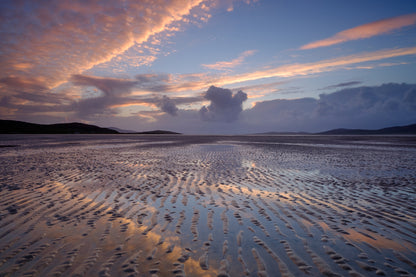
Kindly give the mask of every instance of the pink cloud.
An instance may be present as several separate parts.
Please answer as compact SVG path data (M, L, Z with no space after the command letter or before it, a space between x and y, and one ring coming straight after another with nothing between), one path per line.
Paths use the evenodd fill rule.
M300 49L304 50L308 49L312 49L321 47L325 47L338 44L348 41L368 38L379 35L388 33L398 29L416 24L416 13L404 15L386 19L377 21L362 25L349 29L340 32L331 37L304 45Z
M362 63L377 61L390 58L411 55L416 55L416 47L411 47L407 48L391 49L367 52L308 63L289 64L263 70L257 70L241 74L223 74L219 75L203 74L195 74L191 76L185 74L179 75L169 75L169 78L151 80L144 82L140 90L151 92L172 92L179 93L179 92L203 90L212 85L224 87L225 86L252 81L257 81L262 80L264 89L265 84L263 79L274 78L286 78L302 76L307 76L324 72L329 72L342 69L351 69L351 65L355 68L366 68L370 69L375 67L386 66L390 64L383 63L375 64L370 66ZM396 65L395 63L390 63L391 66Z
M79 1L55 1L44 4L35 1L27 5L18 1L12 2L8 8L8 12L0 18L2 37L0 44L0 50L2 54L2 61L0 65L0 78L15 77L21 79L31 80L35 79L48 88L53 88L65 82L74 74L78 74L95 66L109 61L120 55L133 46L142 45L156 35L165 32L172 32L171 25L185 22L189 16L198 18L200 6L203 0L180 1L176 0L159 0L147 2L139 1ZM147 63L150 59L142 59L142 63Z
M408 48L392 49L356 54L332 59L323 60L311 63L293 64L285 65L265 70L260 70L242 74L236 75L223 76L222 78L217 79L215 84L220 86L237 83L262 79L276 77L282 77L286 78L288 77L303 76L337 70L344 67L365 62L381 60L396 57L410 55L416 55L416 47L412 47Z
M246 57L253 55L256 51L254 50L249 50L240 54L237 58L230 61L220 61L213 64L203 64L202 66L209 69L220 70L224 70L228 69L233 68L243 63Z

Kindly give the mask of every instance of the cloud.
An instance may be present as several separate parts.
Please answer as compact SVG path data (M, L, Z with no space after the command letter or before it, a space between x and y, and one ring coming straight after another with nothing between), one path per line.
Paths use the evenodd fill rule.
M202 64L202 66L209 69L220 70L225 70L233 68L243 63L246 57L253 55L256 51L257 50L248 50L239 55L237 58L230 61L220 61L213 64Z
M373 22L362 25L349 29L340 32L329 38L313 42L299 48L303 50L330 46L353 40L364 39L383 34L385 34L404 27L416 24L416 13L404 15L386 19Z
M333 85L328 86L321 89L322 90L334 89L346 87L351 86L362 84L362 82L360 81L352 81L348 82L345 82Z
M396 57L416 54L416 47L389 49L346 56L309 63L284 65L269 69L234 75L211 75L203 73L193 74L147 74L139 75L134 79L103 78L77 74L73 75L71 80L79 85L86 86L95 86L104 94L98 99L89 98L80 100L79 93L53 93L45 87L43 82L36 79L32 79L16 77L6 77L0 79L0 98L8 98L1 103L0 114L3 118L10 118L14 116L31 116L23 111L31 110L35 104L27 101L31 98L38 98L38 112L43 108L47 111L52 110L51 105L46 106L48 100L42 102L42 98L55 99L55 111L61 114L61 118L66 117L65 113L78 113L79 117L84 114L90 116L94 114L112 114L116 112L110 107L132 105L141 103L156 106L156 102L145 102L137 97L152 93L174 93L179 96L183 92L185 96L189 96L189 92L197 93L212 84L217 86L228 85L250 81L261 81L265 93L275 91L271 85L268 89L266 79L278 77L283 78L302 76L343 69L350 69L352 65L359 66L365 66L361 63ZM67 103L73 103L73 112L67 110ZM263 92L251 92L254 96ZM177 99L170 97L178 105ZM193 99L194 103L202 100ZM100 113L100 108L106 109ZM210 115L209 110L204 115ZM111 94L120 96L115 98ZM25 108L25 104L32 107Z
M83 75L73 75L71 78L72 83L79 86L91 86L100 90L102 94L80 99L73 104L74 109L81 116L88 116L108 114L113 115L117 113L116 108L123 108L137 105L155 108L157 107L163 112L176 117L179 110L177 105L197 103L205 100L200 96L184 97L175 97L171 98L164 95L162 96L153 94L149 95L135 95L133 91L150 83L153 86L155 82L164 81L170 79L169 75L143 74L145 75L139 75L134 79L129 79L107 78Z
M344 116L365 118L372 114L380 120L388 115L393 118L397 116L390 113L400 113L398 107L402 108L404 112L409 112L410 116L412 111L411 106L415 104L414 100L412 96L416 94L416 85L396 84L383 84L385 85L374 87L361 87L346 89L329 94L321 94L318 102L319 106L317 112L318 116L329 116L340 117ZM392 107L392 103L398 103L397 109Z
M164 112L169 114L173 116L176 116L178 111L178 109L175 104L174 101L166 96L162 96L164 97L159 98L157 102L157 106Z
M109 78L77 74L71 77L70 80L73 84L83 86L93 86L101 90L107 96L111 96L115 97L123 95L127 95L131 93L131 89L138 83L138 81L129 79Z
M48 116L52 120L60 113L68 112L68 108L63 106L65 103L69 103L67 95L65 93L59 94L52 93L40 82L35 79L26 79L18 77L8 77L0 79L0 118L27 120L33 121L34 118L42 114L42 122L45 122L45 118Z
M392 84L370 87L365 86L345 89L333 93L325 94L321 94L318 99L312 98L304 98L291 100L281 99L259 102L251 109L245 110L242 115L248 128L256 132L273 131L303 131L316 132L336 128L356 128L373 129L391 126L412 124L416 122L416 85L408 84Z
M0 79L0 88L7 88L9 94L0 94L0 117L13 119L30 120L34 118L42 118L43 123L48 116L55 122L69 117L73 120L96 120L101 117L119 116L123 117L137 109L153 109L157 108L170 115L176 115L179 109L177 105L192 105L206 100L200 95L195 95L188 97L172 97L162 96L152 92L140 92L140 89L148 85L154 86L156 82L169 80L170 75L163 74L159 75L151 74L137 76L135 79L125 79L75 74L70 78L71 84L68 84L68 90L63 90L59 93L53 93L45 87L35 81L31 82L27 80L18 78L6 78ZM127 111L126 107L134 107Z
M202 73L197 73L193 74L141 74L136 76L136 78L139 82L138 88L142 91L148 92L163 93L179 93L185 91L196 90L200 90L204 89L209 86L210 80L212 80L212 77L206 74Z
M249 133L275 131L287 132L294 131L310 131L310 127L311 119L317 106L317 100L313 98L302 98L298 99L276 99L274 100L257 102L253 108L245 110L242 114L243 117Z
M141 1L96 1L92 0L56 1L45 3L41 1L22 1L4 0L0 13L0 31L2 35L0 42L0 51L2 55L2 61L0 65L0 78L16 76L22 79L32 80L36 79L49 89L57 86L68 80L72 75L81 73L97 65L110 61L134 46L142 45L156 34L175 32L171 25L188 22L190 18L199 18L203 0L180 1L174 0L158 0L145 2Z
M175 117L157 110L142 112L130 117L97 117L97 124L104 126L119 126L119 128L141 130L164 129L190 134L243 134L273 131L300 131L317 132L337 128L359 128L374 129L392 126L412 124L416 122L416 84L396 84L392 83L379 86L364 86L344 89L331 93L323 94L318 98L280 99L259 102L252 108L241 111L238 115L238 120L232 121L232 124L218 117L214 120L205 120L201 117L200 110L196 109L190 110L179 109ZM214 87L214 91L222 90ZM229 101L230 97L225 97Z
M43 92L47 91L47 89L42 83L35 79L31 79L16 77L6 77L1 79L0 78L0 83L5 86L10 90L15 91L37 92Z
M186 91L195 91L202 90L211 85L219 86L223 86L252 81L261 81L259 88L268 86L265 79L272 78L287 78L310 75L344 69L350 69L354 66L361 68L371 69L380 66L392 66L396 63L381 63L377 65L365 66L359 64L397 57L411 55L416 55L416 47L410 47L408 48L388 49L370 52L366 52L308 63L289 64L263 70L255 70L250 72L239 74L210 74L206 73L188 74L146 74L135 76L139 83L140 90L149 92L178 93ZM270 82L270 87L283 81ZM270 89L264 93L274 92L277 90ZM242 84L241 89L246 87ZM254 85L251 89L255 89Z
M109 78L81 75L77 75L73 75L70 80L74 85L83 86L93 86L100 90L103 94L93 97L80 99L73 104L73 107L81 117L102 114L114 114L114 111L111 111L110 106L118 105L132 100L125 97L131 94L131 89L137 84L136 80L125 79Z
M306 76L325 72L329 72L342 69L351 69L351 65L359 65L363 63L381 60L391 58L410 55L416 55L416 47L410 47L408 48L388 49L370 52L366 52L308 63L289 64L263 70L252 71L246 73L230 75L224 74L220 75L198 74L168 75L169 77L163 75L158 77L154 76L148 79L150 81L143 86L143 90L158 92L178 92L190 90L201 90L212 84L216 86L222 86L253 81L261 80L269 78L287 78L301 76ZM378 65L372 65L369 69L373 68ZM377 66L386 66L386 64L381 64Z
M225 85L268 78L278 77L285 78L299 76L305 76L324 72L328 72L341 69L351 65L372 61L396 57L416 54L416 47L408 47L410 48L405 48L382 50L371 52L367 52L346 56L309 63L285 65L269 69L256 71L235 75L224 76L217 79L215 83L217 85Z
M199 112L202 119L206 121L218 121L231 122L237 120L239 115L242 110L242 104L247 98L247 94L239 90L234 96L231 90L217 87L211 86L205 94L204 98L210 101L210 105L202 107Z
M140 86L144 86L150 83L151 84L157 83L160 82L167 82L171 80L171 75L167 74L138 74L140 75L136 75L136 78L140 85Z

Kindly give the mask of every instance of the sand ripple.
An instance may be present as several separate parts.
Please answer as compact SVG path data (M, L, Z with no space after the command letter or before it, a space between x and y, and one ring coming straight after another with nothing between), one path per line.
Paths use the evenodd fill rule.
M416 275L416 142L407 138L383 138L259 137L213 137L79 136L77 143L65 141L70 137L47 137L21 138L22 147L0 148L0 276L412 276ZM16 144L11 136L0 138L0 142Z

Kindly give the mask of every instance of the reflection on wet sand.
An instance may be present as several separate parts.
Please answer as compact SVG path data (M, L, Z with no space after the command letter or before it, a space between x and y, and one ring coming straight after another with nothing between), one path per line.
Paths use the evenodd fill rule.
M411 185L416 179L412 161L416 160L416 151L406 148L399 157L391 153L391 148L363 147L354 152L351 147L339 147L349 151L340 156L336 146L318 153L315 147L308 148L306 144L262 144L249 137L225 141L203 138L210 143L202 144L191 137L192 143L186 143L187 137L169 138L168 143L143 139L138 144L129 139L126 144L121 140L106 142L101 140L98 146L87 139L79 143L51 142L55 147L36 146L17 149L1 148L0 159L4 166L1 170L0 212L0 272L2 276L248 276L365 276L369 274L395 276L415 274L416 237L415 232L415 191ZM350 161L360 164L363 157L368 161L370 155L374 157L363 178L345 177L353 169ZM396 159L404 157L409 164L402 164L395 174L400 177L392 179L376 168L385 168L388 158L393 166L399 163ZM327 158L336 162L328 165Z

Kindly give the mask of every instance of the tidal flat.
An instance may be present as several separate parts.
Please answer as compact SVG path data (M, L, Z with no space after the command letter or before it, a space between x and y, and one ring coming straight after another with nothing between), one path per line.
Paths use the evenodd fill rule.
M416 136L200 136L172 135L0 135L0 276L316 276L414 276L416 271Z

